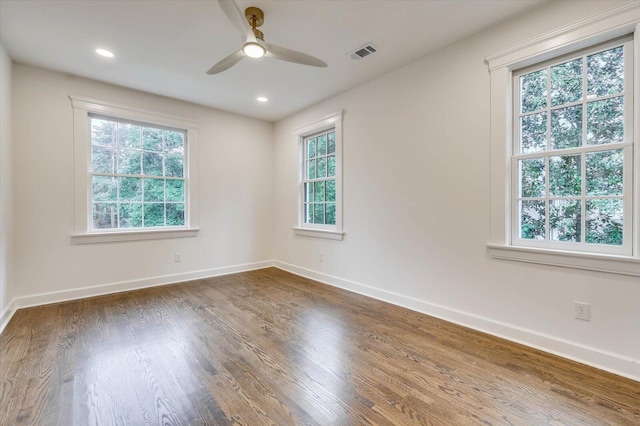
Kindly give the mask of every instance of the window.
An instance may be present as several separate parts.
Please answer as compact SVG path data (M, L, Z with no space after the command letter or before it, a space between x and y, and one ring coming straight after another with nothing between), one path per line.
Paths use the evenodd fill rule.
M197 123L190 120L72 97L72 105L74 109L75 215L75 231L72 239L77 243L85 243L192 236L197 233L196 221L197 217L197 173L190 160L197 151Z
M637 72L633 67L640 55L640 8L637 4L625 3L488 56L486 60L490 73L491 154L490 240L487 245L489 254L496 259L543 264L636 276L640 276L640 149L637 133L640 127L640 115L637 110L640 100Z
M344 234L342 230L342 222L341 153L342 149L341 132L341 113L336 113L305 126L298 128L295 132L300 144L300 184L299 221L298 226L294 228L297 235L308 236L341 240Z
M304 160L303 182L304 202L304 224L336 225L336 174L335 129L334 129L303 138Z
M91 181L92 229L179 227L185 227L185 200L184 154L186 131L178 129L161 128L143 123L132 123L108 117L91 115Z
M633 53L631 39L607 44L520 71L514 72L514 145L511 170L515 180L512 209L513 243L517 245L594 252L631 254L632 205L633 109Z

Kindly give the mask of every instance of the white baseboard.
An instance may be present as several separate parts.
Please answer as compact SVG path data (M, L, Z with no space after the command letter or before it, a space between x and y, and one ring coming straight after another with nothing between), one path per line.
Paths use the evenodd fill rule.
M1 334L5 327L6 327L10 320L13 316L16 310L15 305L15 299L13 299L4 310L0 315L0 334Z
M14 298L1 318L8 322L14 312L18 309L55 303L122 292L195 280L266 268L274 266L274 260L257 262L209 269L183 273L112 283L102 285L79 288L38 294ZM5 320L5 313L8 318ZM6 326L4 322L0 323Z
M294 265L276 260L274 267L327 284L419 312L527 346L603 370L638 381L640 381L640 360L571 341L547 334L447 307L403 295Z

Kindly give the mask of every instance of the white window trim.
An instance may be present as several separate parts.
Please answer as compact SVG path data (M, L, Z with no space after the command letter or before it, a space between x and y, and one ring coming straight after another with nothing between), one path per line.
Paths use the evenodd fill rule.
M73 108L74 162L74 229L71 239L74 244L102 243L111 242L186 237L195 237L198 232L198 176L197 165L198 133L199 123L193 120L109 103L75 96L69 96ZM186 210L185 227L174 227L147 229L121 229L95 230L91 229L91 210L90 206L91 190L89 183L90 167L90 113L163 126L184 129L187 133L187 144L185 175L187 181L185 197Z
M295 235L309 237L322 238L336 240L343 240L345 234L343 230L342 165L342 110L307 124L293 129L298 143L299 157L299 185L297 209L298 209L298 224L293 228ZM336 225L324 225L308 224L304 222L304 215L303 211L304 199L304 187L303 183L304 171L304 149L301 149L305 137L333 128L335 132L336 156Z
M640 148L639 144L640 124L640 52L640 3L629 2L491 55L486 58L490 73L491 85L491 205L490 240L487 245L490 256L497 259L534 263L628 275L640 276ZM633 32L634 41L634 123L634 149L633 222L632 256L572 252L541 248L520 247L512 245L511 207L512 185L511 161L513 145L512 121L513 117L512 75L514 70L604 42Z

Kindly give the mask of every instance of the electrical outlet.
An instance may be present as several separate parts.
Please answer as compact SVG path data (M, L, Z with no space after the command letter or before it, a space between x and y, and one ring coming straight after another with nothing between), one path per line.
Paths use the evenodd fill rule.
M323 252L319 252L318 255L318 260L319 262L323 262L324 260L324 254Z
M574 302L575 304L575 318L580 320L589 321L590 321L590 304L581 302Z
M174 262L176 263L180 263L181 261L181 254L179 253L175 253L174 256Z

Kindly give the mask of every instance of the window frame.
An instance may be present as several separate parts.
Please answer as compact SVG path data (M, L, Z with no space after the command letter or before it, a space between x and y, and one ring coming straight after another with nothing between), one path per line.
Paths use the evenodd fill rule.
M342 163L342 110L307 124L294 129L298 145L298 162L299 176L298 181L297 226L293 227L296 236L314 237L336 240L343 240L344 236L343 228ZM333 130L335 133L335 151L336 163L335 184L336 200L335 225L305 223L305 195L304 191L305 177L306 152L305 139L314 135L327 132Z
M193 120L135 108L128 107L76 96L69 96L73 110L74 159L74 229L71 237L72 243L79 244L171 238L194 237L198 232L198 195L197 151L199 123ZM91 121L92 117L112 119L116 121L129 122L172 129L178 129L185 132L184 166L185 208L185 226L134 228L118 228L92 229L92 203L91 132Z
M576 51L519 69L512 71L513 115L512 125L513 131L511 153L511 233L513 246L547 248L566 251L628 255L632 255L633 228L633 153L634 149L633 120L633 93L634 88L633 73L633 37L626 36ZM587 105L595 100L588 98L586 91L586 68L583 68L582 96L581 100L569 103L571 107L578 105L582 105L583 144L579 147L552 150L549 130L551 125L547 116L547 149L529 153L519 153L520 124L519 117L524 115L519 112L520 101L519 78L523 75L545 69L607 50L621 45L624 51L625 85L622 95L624 99L624 141L617 143L593 145L586 144L585 134L587 127ZM546 209L545 240L527 239L519 237L519 222L520 218L518 209L519 183L518 161L532 158L545 157L545 185L548 189L550 178L549 159L554 156L581 155L581 183L584 190L586 183L586 167L584 167L587 153L620 150L624 151L623 174L623 211L624 215L623 244L619 246L585 243L586 229L586 210L582 208L581 219L583 241L574 243L548 240L551 199L573 198L580 199L582 207L589 197L584 192L579 196L555 197L547 193L542 197L537 197L545 200ZM557 106L547 105L542 111L552 111L567 108L567 104ZM611 99L621 95L597 97L595 99ZM528 115L534 111L523 114Z
M640 276L640 151L639 147L640 117L640 44L640 6L636 3L625 3L488 56L486 60L490 73L491 152L490 157L491 164L490 239L487 245L489 255L495 259L541 264L635 276ZM634 74L633 103L633 166L633 187L632 248L631 255L584 252L544 247L523 247L512 244L512 193L513 117L513 71L613 40L626 35L633 37Z

